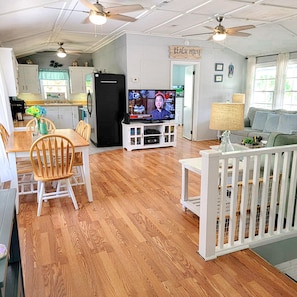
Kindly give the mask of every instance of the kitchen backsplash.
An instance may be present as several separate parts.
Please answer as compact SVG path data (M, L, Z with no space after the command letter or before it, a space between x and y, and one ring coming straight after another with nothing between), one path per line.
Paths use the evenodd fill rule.
M41 104L47 101L41 97L41 94L22 93L19 93L17 97L23 100L28 104L28 103ZM74 104L82 104L82 105L86 104L87 98L87 96L88 95L80 93L82 94L70 94L70 98L69 102L73 103Z

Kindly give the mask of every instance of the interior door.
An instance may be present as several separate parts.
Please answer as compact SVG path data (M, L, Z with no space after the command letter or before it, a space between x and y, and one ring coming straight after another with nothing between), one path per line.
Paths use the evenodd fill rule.
M194 65L189 65L185 67L185 74L184 95L184 102L183 117L184 121L183 124L184 124L183 129L183 137L188 138L186 139L192 140L192 136L193 116L193 106L194 84Z

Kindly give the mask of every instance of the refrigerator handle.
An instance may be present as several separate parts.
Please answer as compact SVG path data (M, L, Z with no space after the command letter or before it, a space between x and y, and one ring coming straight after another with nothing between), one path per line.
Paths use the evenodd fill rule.
M88 91L87 98L87 109L90 116L91 116L92 112L92 97L90 91Z

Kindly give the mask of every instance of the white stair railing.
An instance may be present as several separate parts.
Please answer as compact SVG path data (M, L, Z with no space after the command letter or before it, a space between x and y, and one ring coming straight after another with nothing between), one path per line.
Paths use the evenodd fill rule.
M279 147L254 149L227 153L220 153L213 150L201 151L202 159L199 234L199 254L206 260L214 259L218 256L247 248L261 245L291 237L297 235L296 183L297 179L297 144Z

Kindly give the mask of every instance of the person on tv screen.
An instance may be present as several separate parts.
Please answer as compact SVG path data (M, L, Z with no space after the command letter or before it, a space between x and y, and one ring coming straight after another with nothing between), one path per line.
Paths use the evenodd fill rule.
M137 114L144 114L145 112L145 107L144 107L142 98L138 98L137 100L136 98L136 104L134 106L134 113Z
M170 119L171 115L171 113L163 107L164 105L164 101L165 97L163 93L159 92L155 95L155 103L156 109L151 112L152 118L154 120L159 120Z

